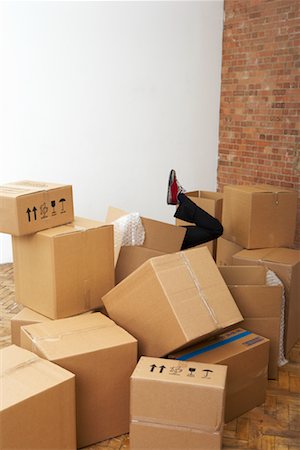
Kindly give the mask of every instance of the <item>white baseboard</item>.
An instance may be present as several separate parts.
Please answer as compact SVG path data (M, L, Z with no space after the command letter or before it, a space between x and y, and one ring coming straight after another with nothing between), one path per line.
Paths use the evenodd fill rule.
M5 263L9 263L13 262L12 247L12 243L11 236L7 234L0 233L0 262L1 264Z

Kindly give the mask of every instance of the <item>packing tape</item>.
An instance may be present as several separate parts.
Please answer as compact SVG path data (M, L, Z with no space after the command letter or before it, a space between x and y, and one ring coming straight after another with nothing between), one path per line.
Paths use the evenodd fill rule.
M37 350L38 346L38 342L43 342L58 341L62 339L67 336L73 335L74 334L85 333L105 328L111 327L113 325L109 324L108 325L96 326L78 329L75 329L56 334L57 335L41 336L34 336L30 333L26 332L30 335L32 342L32 349L33 351Z
M0 378L10 374L20 369L28 366L32 364L41 360L40 358L36 356L37 357L33 357L8 369L7 369L0 373Z
M220 329L221 327L217 317L212 307L210 306L203 289L202 288L195 273L192 268L189 260L184 252L179 252L179 254L191 277L198 292L200 297L208 312L216 326L217 329Z
M219 434L223 427L223 419L222 421L223 413L220 414L220 419L219 423L217 423L215 427L210 426L206 426L202 423L200 428L197 424L181 425L181 424L166 422L157 422L157 418L152 418L141 416L138 417L132 416L130 420L132 424L140 424L138 423L144 424L155 427L163 427L174 428L178 429L194 431L204 433L215 434Z

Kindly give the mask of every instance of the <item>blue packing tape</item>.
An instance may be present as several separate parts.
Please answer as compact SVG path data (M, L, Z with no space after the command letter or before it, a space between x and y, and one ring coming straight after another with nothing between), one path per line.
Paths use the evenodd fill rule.
M183 361L191 359L193 357L201 354L215 349L223 346L231 342L233 342L251 334L253 334L249 331L245 331L243 332L238 334L231 337L215 343L199 349L181 356L175 359Z

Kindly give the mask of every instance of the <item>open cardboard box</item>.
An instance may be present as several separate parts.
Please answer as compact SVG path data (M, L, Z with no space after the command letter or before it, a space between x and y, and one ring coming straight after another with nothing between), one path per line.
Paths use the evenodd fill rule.
M270 339L270 349L268 369L268 375L269 379L277 379L278 371L278 366L282 364L284 360L284 353L283 330L280 325L283 323L283 288L279 280L275 280L274 285L270 285L269 278L272 274L267 275L267 271L265 267L259 266L226 266L218 268L229 288L232 295L244 318L241 326L247 330Z
M246 250L236 253L233 257L233 265L261 265L273 271L283 283L284 287L286 304L285 307L285 327L284 331L285 345L285 352L286 357L293 346L300 337L300 285L300 250L285 248L264 248L266 249Z
M150 258L162 255L166 253L173 253L179 251L181 248L185 233L185 229L177 227L174 225L143 217L141 217L141 222L145 232L145 238L142 245L126 246L121 247L115 239L115 273L116 285L142 264ZM116 208L110 207L108 210L106 218L106 223L112 223L122 217L128 215L127 212Z

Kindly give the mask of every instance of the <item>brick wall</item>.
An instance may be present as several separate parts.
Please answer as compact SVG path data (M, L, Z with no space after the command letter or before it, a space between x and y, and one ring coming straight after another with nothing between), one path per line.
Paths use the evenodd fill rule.
M223 189L224 184L245 184L264 183L294 188L300 197L300 34L300 0L224 0L224 24L219 146L218 183L219 190ZM295 246L300 248L300 201L298 197L297 232Z

